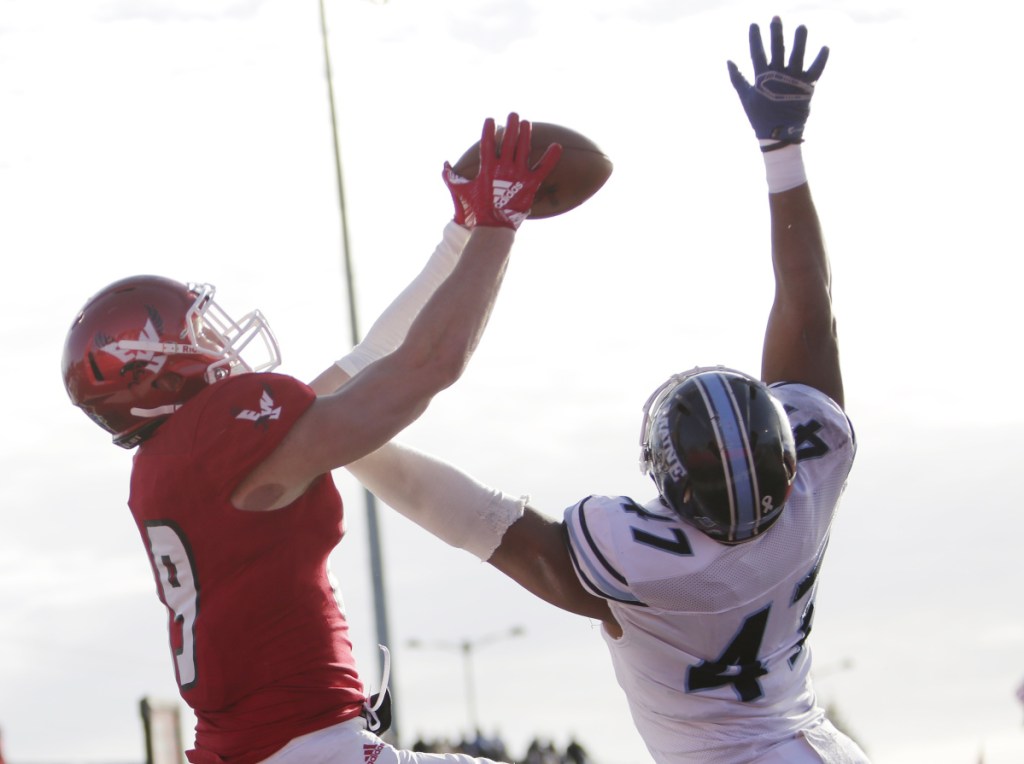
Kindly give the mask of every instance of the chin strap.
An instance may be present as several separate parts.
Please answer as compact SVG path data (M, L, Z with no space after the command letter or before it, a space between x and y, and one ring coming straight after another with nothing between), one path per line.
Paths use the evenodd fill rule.
M150 409L134 407L130 409L130 413L134 416L142 418L155 418L172 414L181 408L182 404L170 404Z
M390 728L392 716L391 709L391 696L388 686L390 671L390 652L384 645L378 645L383 654L383 670L380 689L377 693L373 694L364 705L362 715L368 730L375 734L382 734Z

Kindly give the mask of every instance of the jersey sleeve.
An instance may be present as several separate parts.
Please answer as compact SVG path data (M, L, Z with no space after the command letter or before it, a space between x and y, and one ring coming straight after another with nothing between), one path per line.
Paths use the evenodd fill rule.
M616 522L623 512L625 506L637 506L632 500L624 497L590 496L565 510L564 517L569 543L569 550L577 576L584 587L593 594L608 600L638 605L644 604L631 590L626 574L620 562L618 532L621 523Z
M229 496L240 480L273 452L298 420L312 404L316 396L312 389L292 377L268 373L253 373L230 378L215 385L200 411L194 412L196 419L192 448L193 462L203 472L206 484L219 486Z
M824 455L823 444L829 444L831 449L848 449L851 464L856 451L856 436L850 419L839 405L829 397L815 388L803 384L782 382L771 385L770 390L783 404L792 424L796 443L798 460L803 461Z

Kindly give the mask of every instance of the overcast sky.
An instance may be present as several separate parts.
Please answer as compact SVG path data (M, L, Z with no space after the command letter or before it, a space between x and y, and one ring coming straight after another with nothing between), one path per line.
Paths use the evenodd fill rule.
M827 43L833 51L813 102L804 155L830 249L849 411L861 445L821 578L813 637L819 694L878 764L1004 764L1024 760L1024 710L1014 693L1024 677L1020 497L1020 235L1019 4L892 0L780 0L771 8L753 0L390 0L326 0L359 312L364 329L428 257L452 211L439 171L477 139L483 119L516 110L525 118L568 125L592 137L616 163L611 181L571 215L524 225L492 324L469 370L403 437L554 515L588 493L652 495L636 464L641 407L650 391L674 371L715 362L756 372L772 289L763 167L756 143L727 78L727 58L749 73L747 25L782 15L788 45L797 22L809 26L809 52ZM337 198L317 3L312 0L0 0L0 259L6 279L0 314L3 496L0 514L0 728L10 764L138 762L145 756L137 705L142 696L176 699L163 612L126 500L130 457L67 402L58 371L64 332L84 298L118 277L147 272L218 285L218 301L232 314L262 308L282 344L285 371L309 380L350 347ZM554 610L381 507L399 722L405 740L464 733L469 717L459 652L450 648L412 649L409 640L451 645L522 627L526 633L478 648L474 662L475 714L519 754L536 734L562 745L575 735L601 764L641 764L649 759L630 721L596 624ZM359 665L368 685L379 682L362 491L340 472L350 531L332 559L346 598Z

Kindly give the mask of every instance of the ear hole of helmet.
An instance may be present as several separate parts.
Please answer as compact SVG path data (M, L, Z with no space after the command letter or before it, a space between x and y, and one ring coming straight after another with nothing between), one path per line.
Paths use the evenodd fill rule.
M181 389L184 384L184 377L176 372L165 372L152 381L152 388L166 392L175 392Z
M105 379L96 361L93 353L89 352L87 356L90 367L96 382L103 382Z

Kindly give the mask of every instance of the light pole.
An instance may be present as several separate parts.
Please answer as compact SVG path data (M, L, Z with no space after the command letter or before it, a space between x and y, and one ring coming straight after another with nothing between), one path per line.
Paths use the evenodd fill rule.
M331 122L331 131L335 162L335 171L340 217L341 235L347 290L352 346L357 345L361 339L358 319L351 250L348 232L348 224L334 93L332 69L328 43L328 35L324 0L319 0L319 9L322 43ZM376 629L378 644L386 646L390 645L390 635L380 527L375 496L368 490L364 489L364 493ZM393 708L389 736L397 742L401 739L397 708ZM380 672L384 672L384 658L380 657ZM391 672L393 682L395 673L392 665Z
M525 634L525 629L519 625L503 631L486 635L473 639L464 639L458 642L434 641L426 641L415 639L408 640L407 647L421 649L438 649L458 652L462 655L467 709L469 728L469 733L474 734L480 730L477 706L473 660L475 652L478 648L506 639L518 637Z

